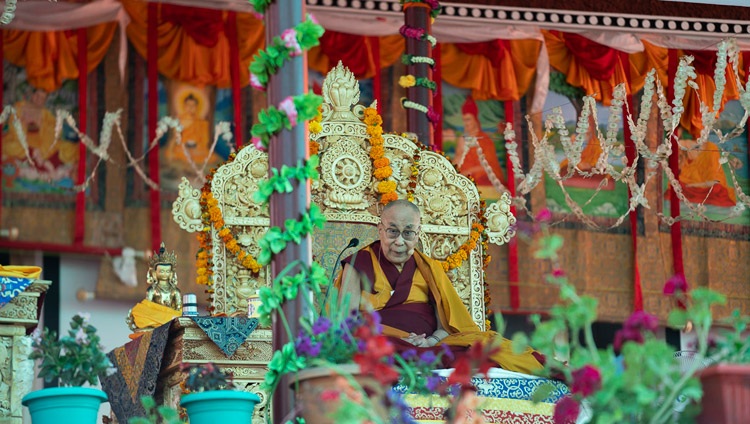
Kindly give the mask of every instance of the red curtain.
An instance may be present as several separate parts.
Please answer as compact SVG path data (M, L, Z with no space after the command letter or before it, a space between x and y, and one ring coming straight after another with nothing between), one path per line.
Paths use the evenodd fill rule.
M564 33L564 42L570 52L578 61L585 70L595 79L602 81L607 80L613 76L618 57L616 50L588 39L580 35L571 33Z
M223 13L221 10L179 6L165 3L161 5L161 16L162 20L181 27L185 30L187 34L199 44L208 47L215 47L219 40L219 33L224 31Z

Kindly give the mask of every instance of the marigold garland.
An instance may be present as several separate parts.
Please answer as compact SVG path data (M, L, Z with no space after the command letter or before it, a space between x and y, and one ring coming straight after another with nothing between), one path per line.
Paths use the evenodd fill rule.
M457 251L447 257L445 260L440 262L444 270L447 271L460 267L465 260L468 259L470 252L476 248L478 242L481 238L485 228L482 224L475 222L473 224L467 241L459 247Z
M202 197L205 198L205 202L208 207L208 214L212 225L218 232L219 238L224 242L226 249L236 257L242 266L257 274L261 267L260 265L248 252L244 251L235 238L230 229L226 227L217 201L209 189L202 192Z
M396 191L397 185L395 181L388 181L387 179L392 176L393 172L389 159L384 156L384 144L382 124L382 117L378 114L376 109L370 107L364 110L364 122L367 126L366 130L369 137L371 146L369 155L372 160L373 166L373 176L379 181L376 187L376 191L380 194L380 203L385 205L398 198Z
M308 129L311 134L319 134L322 130L322 124L321 126L322 118L322 110L319 106L317 115L309 121ZM320 149L320 143L313 140L309 140L309 154L310 156L318 154Z

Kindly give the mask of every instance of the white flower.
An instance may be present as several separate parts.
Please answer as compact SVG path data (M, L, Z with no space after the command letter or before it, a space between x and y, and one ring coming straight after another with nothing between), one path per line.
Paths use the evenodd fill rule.
M90 313L82 312L78 312L77 315L81 317L83 321L83 325L87 325L90 321L91 317Z
M286 30L281 34L281 38L284 43L285 47L291 50L290 57L299 56L302 52L301 48L297 39L297 33L295 29L291 28Z
M79 328L75 336L75 339L78 344L83 344L87 342L88 340L88 336L84 330L82 329L84 328Z
M290 95L282 101L279 105L278 109L282 111L288 116L291 126L293 127L297 125L297 117L298 113L294 104L293 99Z
M37 344L41 343L42 331L40 327L37 327L31 334L30 336L32 340L35 344Z

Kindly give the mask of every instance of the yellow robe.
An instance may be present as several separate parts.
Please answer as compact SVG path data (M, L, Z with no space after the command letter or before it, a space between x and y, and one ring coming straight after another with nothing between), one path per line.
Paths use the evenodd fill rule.
M721 157L721 151L717 145L711 142L706 142L694 160L685 159L680 164L679 180L683 187L683 192L690 201L694 203L704 203L718 206L729 207L736 205L736 194L734 189L729 187L723 167L719 161ZM708 183L715 182L714 187L686 187L691 184Z
M513 351L511 341L502 337L493 331L481 331L471 317L439 262L434 260L415 250L414 257L417 267L409 296L405 303L427 302L429 298L428 291L434 297L438 316L442 327L450 334L440 342L454 346L470 346L478 341L499 343L500 351L490 358L505 370L531 374L543 367L532 354L533 349L527 347L523 353L517 355ZM375 273L374 289L375 295L362 291L363 299L368 299L375 310L382 309L391 297L391 287L378 261L377 255L369 247L359 253L367 253L371 255ZM393 327L383 326L383 331L385 335L401 338L408 336L407 332Z

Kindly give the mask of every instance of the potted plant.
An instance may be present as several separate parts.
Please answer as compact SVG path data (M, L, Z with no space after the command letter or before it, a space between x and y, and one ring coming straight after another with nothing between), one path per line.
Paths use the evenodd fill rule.
M294 376L286 381L296 392L299 414L308 422L323 423L336 422L333 417L343 405L347 405L347 420L385 422L388 416L395 413L390 406L396 405L388 396L388 389L399 379L399 373L394 365L394 346L382 335L378 312L351 312L346 298L340 303L336 291L331 291L330 302L325 302L325 294L321 289L329 284L323 267L315 263L308 267L300 261L295 261L279 274L271 286L260 289L261 305L259 309L259 318L262 325L270 325L272 314L276 313L286 329L289 342L274 354L265 378L264 387L270 394L277 388L284 376ZM307 312L300 320L301 329L297 335L292 334L282 307L287 300L294 299L300 291L312 293L312 297L304 296ZM289 270L300 269L296 275L288 276Z
M711 307L725 303L724 296L709 289L701 287L688 291L684 278L674 276L664 285L664 294L674 297L675 308L669 313L668 324L677 328L684 328L690 322L697 336L693 360L682 364L675 358L675 349L656 336L659 321L657 317L643 311L634 312L625 322L622 329L616 333L613 345L599 350L594 343L592 325L596 319L597 299L578 294L560 266L559 254L563 244L563 237L550 233L542 213L537 218L542 223L534 228L542 234L537 238L539 246L534 256L552 263L546 281L559 287L561 301L551 309L548 320L535 315L530 318L535 325L530 341L547 358L544 371L546 376L563 380L569 385L571 394L557 402L554 413L555 423L574 423L581 419L578 415L588 415L586 421L599 423L622 422L655 423L692 422L700 411L700 401L703 396L703 404L718 391L707 386L702 389L697 372L709 361L741 360L747 362L749 341L740 337L749 319L734 314L735 331L730 333L720 342L710 342L709 335L713 322ZM518 333L514 338L515 345L523 346L528 338ZM541 401L550 393L542 387L534 396ZM707 376L713 374L710 370L701 373L704 384ZM741 422L711 419L703 422ZM685 407L676 407L678 398ZM714 405L709 405L706 411L712 410ZM750 400L739 403L750 404Z
M224 372L217 366L211 363L200 365L192 365L184 367L187 372L187 377L183 385L188 394L182 395L180 403L186 410L191 424L212 424L217 422L225 424L244 424L252 422L253 410L260 401L259 397L253 393L235 390L231 375Z
M47 388L27 394L22 400L22 404L28 407L34 424L60 423L60 417L65 417L66 422L85 423L96 423L100 404L108 399L102 390L91 387L81 387L85 384L92 386L98 385L100 376L113 370L112 364L103 352L99 337L96 333L96 328L89 324L89 315L80 313L72 318L67 335L58 338L56 333L46 328L41 332L38 328L32 335L32 352L28 358L40 360L38 377L43 378L45 382L51 382L58 378L61 387Z

